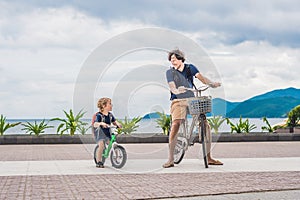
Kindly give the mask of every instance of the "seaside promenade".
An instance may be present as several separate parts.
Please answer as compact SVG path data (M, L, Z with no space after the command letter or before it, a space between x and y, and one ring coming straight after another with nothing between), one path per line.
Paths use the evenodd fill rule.
M299 199L300 195L300 142L295 140L290 142L225 142L213 144L213 157L225 162L223 166L211 166L207 169L204 168L203 161L201 157L201 144L196 144L189 149L181 163L172 168L166 169L161 168L167 157L167 143L129 144L121 144L127 149L128 159L126 164L120 171L112 168L109 159L105 164L105 169L96 168L92 158L93 144L12 145L0 145L0 199L108 199L203 199L207 200L230 199Z

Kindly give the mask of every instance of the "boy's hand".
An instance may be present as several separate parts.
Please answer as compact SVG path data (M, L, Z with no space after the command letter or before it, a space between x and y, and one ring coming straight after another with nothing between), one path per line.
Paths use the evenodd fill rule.
M101 122L100 125L101 126L104 128L108 128L109 127L108 124L107 124L103 122Z
M120 128L118 129L122 128L122 125L117 125L117 128Z

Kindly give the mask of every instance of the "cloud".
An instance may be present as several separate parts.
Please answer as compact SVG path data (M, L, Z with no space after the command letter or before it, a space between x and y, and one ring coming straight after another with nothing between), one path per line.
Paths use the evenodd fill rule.
M6 5L7 10L0 15L5 15L0 24L0 37L1 45L0 49L1 69L1 75L0 82L2 83L0 88L1 98L0 111L12 118L21 118L34 117L43 118L45 113L49 116L57 116L58 112L72 107L72 97L74 85L81 66L84 61L92 50L99 44L111 36L120 32L120 30L129 30L139 25L116 22L112 22L111 27L110 24L103 24L101 19L97 19L72 8L68 7L57 9L49 8L41 9L33 9L27 12L14 13L13 7L10 3ZM41 99L42 97L43 101L36 101ZM33 112L32 113L32 109L37 109ZM115 29L113 25L117 25ZM46 104L50 105L45 107Z
M297 75L300 73L298 65L300 60L299 55L300 10L298 1L244 1L238 2L231 0L223 2L214 0L210 1L201 1L193 0L188 2L176 1L147 1L143 0L127 1L72 1L30 0L25 2L20 0L4 1L0 2L1 11L0 16L0 76L0 112L11 118L43 117L48 116L52 117L61 115L63 109L72 108L72 96L76 79L82 65L93 50L103 42L121 33L138 28L157 26L175 30L193 39L207 51L218 69L228 100L240 101L261 93L275 89L300 85ZM106 88L116 87L116 82L132 70L144 65L157 64L170 66L165 57L148 57L144 54L139 56L140 60L136 61L134 56L126 60L120 59L110 70L111 74L102 80ZM139 96L131 100L139 103L138 113L142 113L142 100L138 91ZM156 107L157 99L153 98L152 103L148 96L147 105L150 109ZM162 102L162 108L168 109L168 99ZM98 90L102 91L99 85L95 92L95 100L99 95ZM219 78L212 74L206 73L211 78ZM201 69L206 66L197 66ZM188 57L191 52L186 52Z
M29 9L31 11L16 13L12 5L9 4L5 6L7 10L2 15L3 19L0 26L1 33L0 38L2 42L0 47L11 48L28 48L34 51L43 48L56 48L77 49L81 48L89 50L106 39L123 31L129 30L143 26L137 21L133 21L128 23L127 19L125 22L112 20L106 23L102 18L97 18L68 6L59 8L47 7L43 8Z
M300 70L297 63L300 61L300 50L292 47L277 47L265 42L248 41L237 45L219 47L211 51L216 53L212 55L212 59L215 63L222 77L226 93L226 97L228 100L237 101L244 100L256 95L259 93L263 93L274 89L292 87L290 86L297 87L300 83L297 74L299 74ZM216 52L227 52L220 54Z
M96 1L92 0L82 1L64 1L54 2L49 0L47 1L26 1L25 10L19 7L24 5L23 1L15 1L13 5L23 12L27 10L37 12L35 8L39 8L40 12L50 10L62 20L58 21L50 20L48 24L55 23L68 26L70 20L75 20L78 22L77 27L81 27L81 31L77 30L76 34L82 36L82 32L87 28L91 27L85 20L85 16L95 19L94 24L102 24L106 25L115 22L132 22L165 27L184 32L204 32L215 33L214 37L222 40L215 41L227 44L235 44L250 40L254 41L259 40L266 41L274 45L284 45L288 46L299 47L299 43L298 36L300 31L299 26L300 17L299 10L299 4L297 0L279 1L274 1L270 0L262 1L257 0L251 1L237 1L229 0L222 2L217 0L207 1L202 1L192 0L188 2L176 1L160 1L156 0L150 1L145 0L123 1ZM58 10L62 10L67 13L66 8L75 10L79 10L81 14L77 14L69 15L71 18L61 18L62 14ZM205 37L201 39L204 44L209 38ZM68 27L72 30L73 27ZM33 15L32 17L38 17Z

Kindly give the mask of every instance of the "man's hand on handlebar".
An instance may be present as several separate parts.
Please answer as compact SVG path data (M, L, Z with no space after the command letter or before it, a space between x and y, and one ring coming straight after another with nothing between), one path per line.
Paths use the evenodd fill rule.
M178 86L178 92L180 93L184 93L188 90L183 86L180 86L179 88Z
M207 85L211 86L209 87L216 88L221 86L221 83L217 82L212 82Z

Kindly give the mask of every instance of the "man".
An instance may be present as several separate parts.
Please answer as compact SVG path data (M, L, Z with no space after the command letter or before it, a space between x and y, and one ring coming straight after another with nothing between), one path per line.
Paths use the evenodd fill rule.
M185 89L186 88L193 88L193 77L195 77L203 83L209 85L214 88L221 86L220 82L211 82L208 78L204 77L194 65L190 64L184 64L185 58L184 53L178 49L176 49L168 53L168 59L171 63L173 67L166 71L166 75L167 81L171 92L171 96L170 100L172 101L171 106L171 110L172 124L169 136L169 157L167 162L162 166L165 168L174 167L174 151L177 140L177 136L180 125L185 118L187 109L187 98L194 97L194 93ZM207 128L208 132L209 142L207 146L209 150L207 157L209 165L223 165L223 163L218 160L214 160L211 156L210 150L211 148L211 133L210 128L208 123L206 123Z

